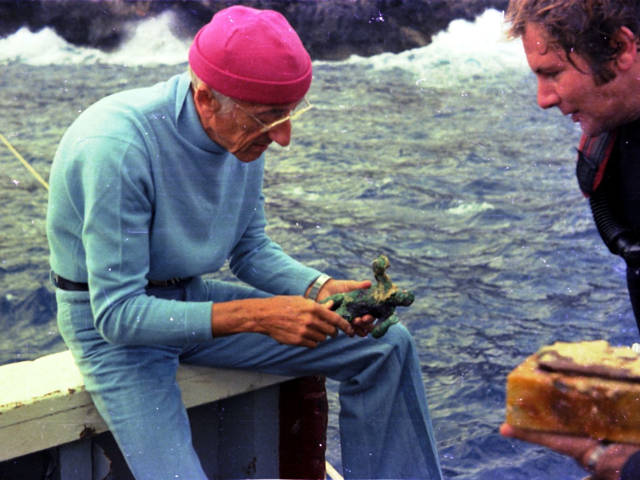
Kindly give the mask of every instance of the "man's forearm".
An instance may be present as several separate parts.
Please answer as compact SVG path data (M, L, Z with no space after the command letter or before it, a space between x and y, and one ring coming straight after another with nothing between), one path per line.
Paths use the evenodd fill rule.
M218 337L241 333L267 333L265 330L260 328L260 323L257 319L256 314L262 308L260 299L244 299L225 302L214 303L212 308L211 321L212 333L213 337Z

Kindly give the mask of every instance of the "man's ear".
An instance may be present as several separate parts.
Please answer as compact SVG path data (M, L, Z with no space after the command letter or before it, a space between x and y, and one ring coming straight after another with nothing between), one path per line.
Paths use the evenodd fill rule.
M200 84L194 91L193 96L196 109L200 115L209 118L220 109L221 105L217 99L206 85Z
M624 71L629 70L634 64L638 56L638 40L628 27L624 26L617 31L612 40L618 49L614 62L617 69Z

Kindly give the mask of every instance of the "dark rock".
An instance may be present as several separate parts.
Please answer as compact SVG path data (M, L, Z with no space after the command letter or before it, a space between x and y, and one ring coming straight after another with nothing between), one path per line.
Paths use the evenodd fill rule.
M471 20L488 8L505 10L508 0L243 0L234 1L224 0L3 0L0 4L0 36L6 36L25 25L34 32L49 26L68 42L78 45L95 47L108 50L118 46L131 32L135 21L169 10L176 12L176 23L172 27L173 33L184 38L192 37L201 25L206 24L215 12L232 4L241 4L258 8L269 8L282 12L298 32L313 59L342 59L352 54L368 56L384 52L397 52L429 44L433 35L442 30L454 19Z

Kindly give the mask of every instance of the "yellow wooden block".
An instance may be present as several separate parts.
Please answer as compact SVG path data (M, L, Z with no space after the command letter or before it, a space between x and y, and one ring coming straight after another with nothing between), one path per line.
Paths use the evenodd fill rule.
M507 376L506 409L506 422L513 426L536 430L581 435L603 440L640 444L640 356L627 347L612 347L605 340L573 343L558 342L551 346L545 347L529 357Z

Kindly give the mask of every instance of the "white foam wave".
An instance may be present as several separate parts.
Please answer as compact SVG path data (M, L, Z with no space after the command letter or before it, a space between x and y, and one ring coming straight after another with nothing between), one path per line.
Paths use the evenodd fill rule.
M460 216L464 215L468 215L472 216L478 213L489 210L494 210L495 208L492 204L485 202L480 203L474 202L469 203L463 203L454 207L449 208L447 212L451 214Z
M117 64L134 65L168 64L173 65L187 62L189 48L191 40L180 39L171 34L169 25L173 22L173 14L169 11L149 19L138 24L134 36L117 51L109 55L108 62Z
M528 71L525 55L520 41L514 41L507 38L503 12L491 9L486 11L472 22L461 20L454 20L446 30L434 36L431 43L427 46L402 52L398 54L385 53L371 58L351 57L348 62L369 64L377 70L388 70L399 68L413 72L417 77L416 84L421 87L444 86L468 77L494 75L507 69L522 71Z
M0 40L0 63L16 61L31 65L76 64L87 64L100 63L126 65L142 65L179 64L187 61L187 54L190 41L179 39L172 34L170 28L174 16L170 11L132 25L133 35L115 51L105 52L95 48L79 47L71 44L62 39L49 27L36 32L30 32L25 26L12 35Z
M525 69L526 63L520 42L507 40L504 31L503 13L495 10L488 10L473 22L458 20L453 21L447 30L436 35L430 45L396 54L387 53L367 58L352 56L346 63L366 63L379 70L401 68L416 73L418 86L423 87L442 85L455 78L500 71L506 68ZM186 62L190 39L180 39L173 35L170 28L173 18L171 11L142 21L132 26L133 35L117 51L105 52L95 48L79 47L65 41L48 28L32 33L25 27L10 36L0 39L0 63L15 61L33 65L44 65L70 63L90 64L97 63L128 65L139 65L178 64Z

